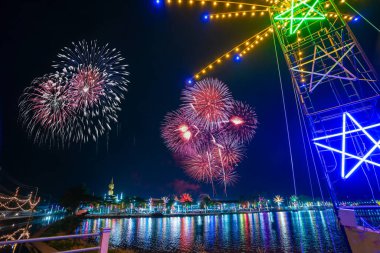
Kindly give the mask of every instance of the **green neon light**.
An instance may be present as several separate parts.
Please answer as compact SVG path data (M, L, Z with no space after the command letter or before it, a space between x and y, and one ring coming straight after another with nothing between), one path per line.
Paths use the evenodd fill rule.
M306 20L322 20L326 18L322 13L315 9L315 6L318 4L319 0L315 0L313 4L311 5L310 5L306 2L309 0L304 0L298 4L294 5L294 0L292 0L290 9L289 9L282 13L274 17L275 20L286 20L290 21L290 34L294 34ZM301 12L299 11L305 8L308 8L307 13L304 15L296 15L295 17L294 13ZM311 16L311 14L317 13L317 16ZM297 24L295 28L294 27L295 24Z

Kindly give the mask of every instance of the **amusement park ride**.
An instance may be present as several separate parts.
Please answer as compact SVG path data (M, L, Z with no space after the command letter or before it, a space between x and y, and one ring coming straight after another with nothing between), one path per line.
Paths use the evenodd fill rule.
M303 136L316 148L310 154L318 154L332 199L337 209L345 199L341 199L342 196L347 196L363 187L362 182L368 185L368 196L375 202L380 193L380 186L376 170L380 170L380 127L379 108L380 82L374 69L348 24L356 21L361 17L379 32L378 28L371 23L344 0L267 0L261 4L256 1L178 0L166 0L165 5L191 6L197 4L209 8L211 12L203 16L203 20L211 22L217 20L263 16L269 17L268 26L264 29L218 57L195 74L192 79L186 80L189 84L206 76L224 62L231 60L237 61L248 54L267 38L277 39L291 75L293 89L297 97L296 101L304 131ZM340 13L341 6L357 13L357 17ZM163 0L156 0L156 5L164 4ZM279 63L275 41L277 64ZM280 81L281 77L279 66Z

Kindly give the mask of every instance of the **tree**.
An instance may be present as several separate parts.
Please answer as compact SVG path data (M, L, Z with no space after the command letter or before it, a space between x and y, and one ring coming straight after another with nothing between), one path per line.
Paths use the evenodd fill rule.
M60 204L64 207L70 212L74 212L81 204L94 202L98 200L97 198L87 193L87 191L83 184L78 186L75 186L67 189L62 196L60 200Z
M193 201L192 196L190 194L186 193L182 194L180 198L180 202L186 207L186 211L188 207Z
M259 210L261 210L262 206L266 203L266 199L263 197L259 196L258 200Z
M200 202L200 207L207 210L207 207L210 206L211 202L212 203L211 197L207 194L202 194L199 196Z
M192 203L193 201L192 196L189 194L187 193L185 193L181 195L180 200L181 203Z
M167 205L169 202L169 198L165 196L160 199L163 201L163 209L165 213L167 209Z
M296 195L292 195L290 198L290 202L291 206L295 208L298 207L298 197Z
M274 202L278 205L278 208L280 208L280 206L283 202L284 200L280 195L276 195L274 198Z

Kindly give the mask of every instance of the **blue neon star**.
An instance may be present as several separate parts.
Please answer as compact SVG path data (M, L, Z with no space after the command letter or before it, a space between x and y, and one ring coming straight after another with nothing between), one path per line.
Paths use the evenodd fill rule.
M380 123L364 127L361 126L348 112L343 114L343 123L342 132L340 133L330 135L313 139L315 145L328 150L341 154L341 178L345 179L349 178L364 162L370 164L380 167L380 164L373 161L369 159L370 157L376 149L380 149L380 140L376 140L369 134L367 130L376 127L380 127ZM346 136L358 132L362 132L374 145L372 148L368 150L366 154L362 157L352 154L347 152L346 147ZM316 141L331 139L330 138L340 137L338 136L342 136L342 141L341 150L322 144ZM346 173L346 158L353 158L359 161ZM356 128L352 130L347 131L347 116Z

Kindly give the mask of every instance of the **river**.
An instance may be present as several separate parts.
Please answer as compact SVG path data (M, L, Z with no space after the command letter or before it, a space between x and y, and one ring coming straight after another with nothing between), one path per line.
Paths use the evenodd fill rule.
M140 252L260 252L349 252L346 243L338 225L332 210L319 211L279 212L233 214L185 217L141 218L100 219L85 219L77 230L76 233L85 233L96 232L102 227L112 227L110 243L111 248L133 249Z

